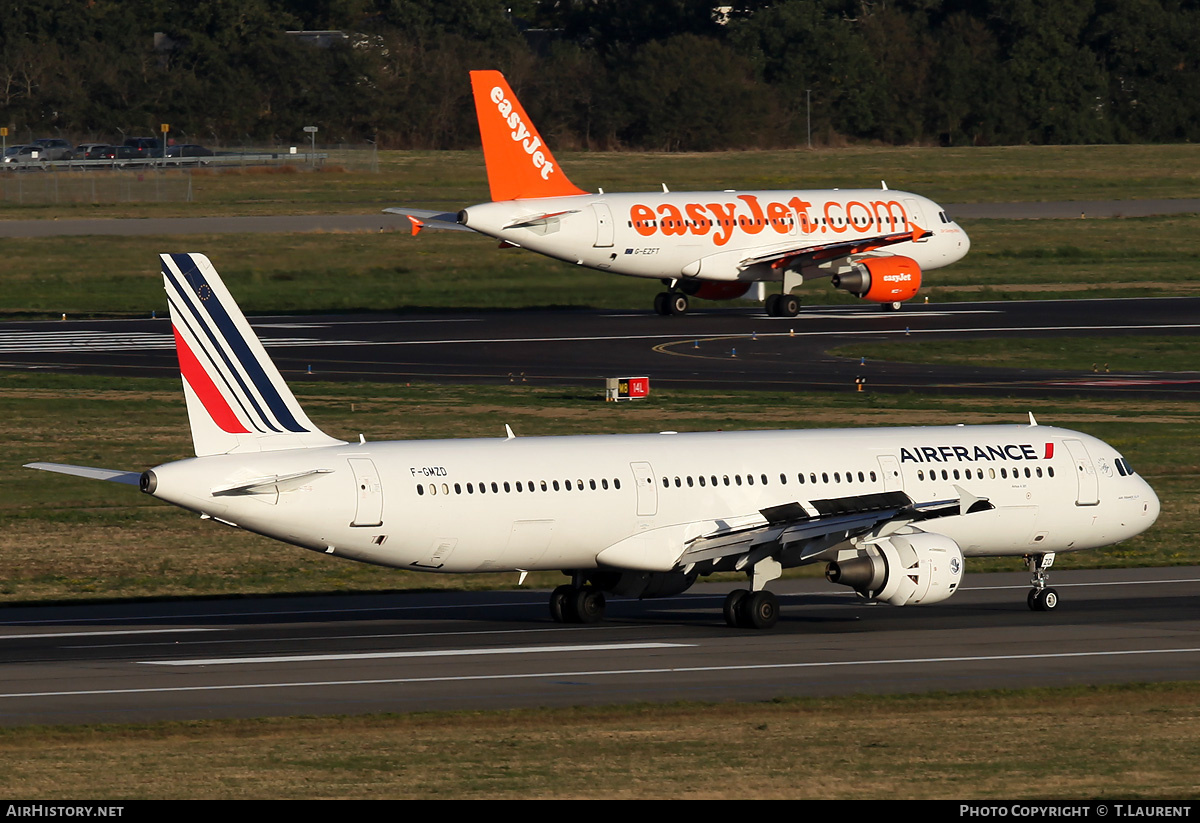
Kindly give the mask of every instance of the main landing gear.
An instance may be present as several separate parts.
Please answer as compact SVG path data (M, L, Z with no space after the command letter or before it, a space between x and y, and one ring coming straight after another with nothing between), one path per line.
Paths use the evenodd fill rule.
M550 597L549 606L552 619L558 623L592 624L602 621L604 617L606 604L605 597L602 591L592 586L565 584L554 589Z
M675 315L683 315L687 313L689 306L688 296L682 292L672 290L657 294L654 301L654 306L656 313L662 316Z
M800 308L800 300L790 293L773 293L766 298L764 306L768 315L775 317L794 317L798 315Z
M1031 573L1033 589L1028 593L1027 602L1030 609L1036 611L1054 611L1058 605L1058 594L1056 590L1048 586L1049 575L1048 571L1054 561L1054 552L1036 555L1028 555L1024 558Z
M751 591L744 589L737 589L730 592L724 601L723 612L726 623L731 627L739 628L770 629L776 624L779 614L779 606L777 597L767 590Z

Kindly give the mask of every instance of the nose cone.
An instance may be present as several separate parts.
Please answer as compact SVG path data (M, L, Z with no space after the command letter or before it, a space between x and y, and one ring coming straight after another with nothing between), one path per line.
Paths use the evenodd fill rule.
M1161 504L1156 494L1149 484L1145 484L1144 507L1144 515L1145 527L1148 528L1157 520L1161 510Z
M960 261L970 251L971 243L969 236L956 222L954 225L959 231L960 247L959 245L960 250L958 258Z

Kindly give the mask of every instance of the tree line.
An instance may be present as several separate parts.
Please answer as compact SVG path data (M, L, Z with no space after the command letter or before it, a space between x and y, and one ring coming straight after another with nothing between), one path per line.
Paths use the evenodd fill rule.
M1200 138L1200 3L1195 0L749 0L719 13L711 0L436 0L10 0L0 27L0 125L10 126L10 139L60 135L82 140L156 133L160 122L191 142L297 141L304 125L318 125L322 142L376 142L383 148L467 148L478 144L467 70L501 68L551 146L568 148L692 151L803 146L858 141L955 145L1188 141ZM317 44L292 31L336 31Z

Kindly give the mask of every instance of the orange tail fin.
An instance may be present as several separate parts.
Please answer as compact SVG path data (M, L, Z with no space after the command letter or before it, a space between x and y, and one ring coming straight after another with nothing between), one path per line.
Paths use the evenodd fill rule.
M491 70L470 72L492 201L504 201L516 199L579 195L587 193L572 184L558 165L501 73Z

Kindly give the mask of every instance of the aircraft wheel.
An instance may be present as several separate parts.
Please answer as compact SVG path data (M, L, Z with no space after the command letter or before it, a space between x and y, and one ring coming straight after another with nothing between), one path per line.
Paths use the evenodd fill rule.
M742 626L742 622L741 618L742 612L741 606L746 596L751 593L745 589L735 589L728 594L724 602L723 609L723 615L728 626L735 628Z
M891 302L881 304L882 310L886 312L894 312L902 310L903 302Z
M778 600L771 592L764 590L750 593L742 602L740 610L746 621L748 627L758 629L770 629L776 624L778 617Z
M681 292L673 292L669 294L668 305L670 314L680 316L686 314L689 307L689 303L687 295Z
M659 292L654 299L654 308L657 314L664 316L670 314L670 309L668 303L670 296L668 292Z
M575 622L570 618L571 602L574 591L572 586L564 584L554 589L549 600L549 608L552 619L558 623L564 623Z
M1038 611L1052 611L1056 609L1058 604L1058 596L1055 589L1047 587L1047 588L1035 591L1034 597L1030 599L1034 609Z
M578 619L574 622L585 623L595 623L603 620L605 612L605 598L602 592L592 587L586 587L578 590L574 596L572 605Z
M783 317L794 317L798 315L800 308L800 302L798 298L790 294L781 294L776 305L777 309L777 315Z
M768 295L764 303L765 310L768 316L779 316L779 306L782 295L773 293Z

